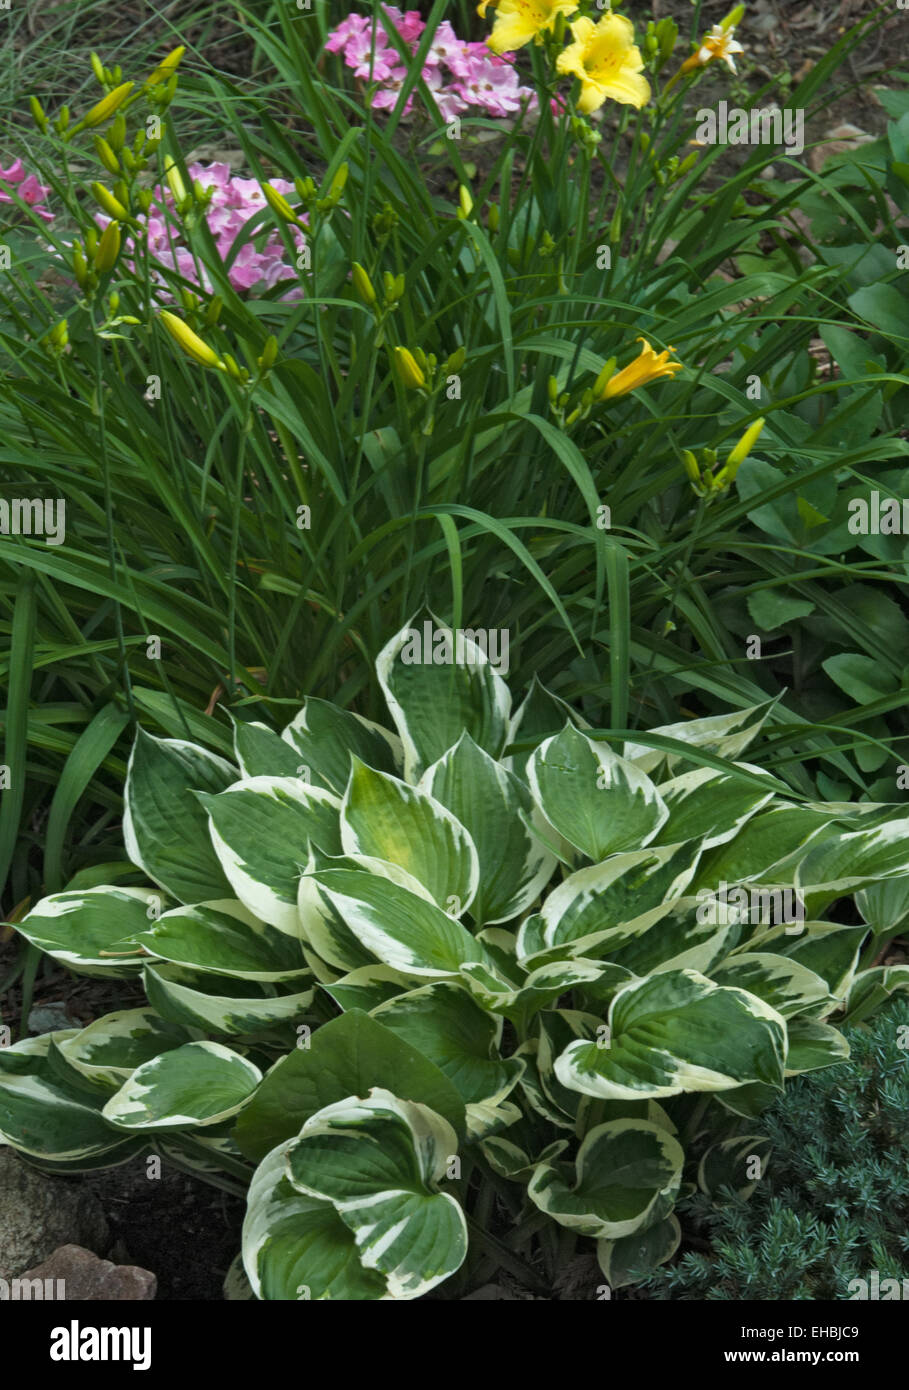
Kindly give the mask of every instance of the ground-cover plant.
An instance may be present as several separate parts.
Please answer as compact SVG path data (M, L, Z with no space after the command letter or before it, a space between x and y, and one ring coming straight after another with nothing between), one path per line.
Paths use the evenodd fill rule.
M681 1204L685 1229L708 1244L706 1252L692 1250L647 1281L646 1293L655 1298L732 1300L829 1299L905 1299L909 1290L909 1137L905 1126L909 1103L909 1003L899 998L867 1026L845 1029L852 1056L839 1068L795 1079L783 1098L763 1115L761 1126L771 1147L762 1178L745 1191L743 1164L738 1174L711 1172L709 1160L701 1177L702 1191Z
M17 927L26 940L76 971L142 979L149 1005L110 1014L86 1027L23 1040L0 1051L0 1136L41 1167L78 1173L150 1150L249 1194L242 1260L254 1292L261 1298L416 1298L450 1279L455 1298L500 1268L542 1293L578 1237L594 1241L604 1277L617 1288L670 1256L680 1240L674 1212L690 1139L713 1136L705 1162L724 1166L747 1118L749 1154L762 1145L752 1126L791 1076L840 1062L849 1049L831 1018L871 1009L909 974L873 963L906 919L909 824L886 805L810 803L743 755L762 729L768 706L643 732L633 742L599 734L537 683L518 707L475 633L454 633L423 613L388 642L376 665L393 731L311 697L281 733L261 721L237 722L231 759L190 741L137 735L125 788L124 843L135 872L118 883L79 885L40 901Z
M47 185L48 224L9 188L11 273L2 277L0 432L8 497L66 500L66 539L54 546L33 533L0 536L0 629L11 647L3 761L13 779L0 807L0 873L8 909L65 886L74 870L114 858L129 725L139 717L159 733L231 746L222 724L200 713L221 699L295 701L314 691L377 718L382 696L369 675L386 633L425 599L449 621L509 630L516 683L539 676L614 731L675 722L686 713L753 705L790 687L772 711L775 762L806 795L897 797L906 617L880 590L905 582L890 557L840 552L841 515L857 484L898 487L904 453L900 333L885 323L886 354L866 373L863 343L873 324L855 299L853 267L822 257L808 235L793 249L790 213L824 183L771 144L753 147L730 175L723 145L695 147L691 92L755 102L710 47L694 7L695 63L669 25L636 28L625 66L652 94L640 107L610 94L590 113L567 55L586 39L557 26L519 48L517 73L542 99L506 124L465 110L450 133L432 91L432 55L446 7L432 7L413 53L381 6L369 8L370 32L407 75L393 107L378 110L326 42L343 16L321 5L239 11L258 50L258 94L200 67L131 76L103 65L93 95L39 112L22 165ZM204 186L213 166L185 145L207 119L237 158L231 173L263 191L236 237L219 239ZM786 100L810 133L861 30L845 35ZM279 241L301 292L240 283L242 263ZM817 331L827 333L838 371L821 372L810 349ZM733 480L729 457L759 419L764 428ZM168 252L145 239L156 187ZM858 240L871 230L862 211L833 199ZM792 177L769 185L761 177L770 158ZM754 635L783 652L752 661ZM789 259L761 267L769 244Z

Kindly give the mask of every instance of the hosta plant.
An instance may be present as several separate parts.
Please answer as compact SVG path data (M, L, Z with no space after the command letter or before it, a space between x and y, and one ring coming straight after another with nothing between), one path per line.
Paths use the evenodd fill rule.
M191 742L137 734L125 787L124 844L145 883L76 886L41 900L18 927L25 938L78 972L142 978L148 1002L74 1029L26 1039L0 1051L0 1137L51 1171L86 1171L153 1150L226 1186L249 1188L242 1261L254 1294L263 1299L412 1299L444 1283L456 1298L500 1268L543 1295L579 1237L594 1243L604 1281L616 1288L669 1257L680 1238L672 1207L687 1184L686 1146L712 1138L704 1163L730 1181L763 1147L751 1123L793 1075L840 1061L848 1050L831 1018L865 1013L906 982L907 971L873 964L909 907L909 820L891 819L894 807L808 803L743 755L768 713L767 706L626 736L596 731L537 684L514 711L508 686L474 636L456 643L441 629L421 653L405 628L382 650L377 669L394 731L312 698L280 733L262 722L237 722L233 763ZM766 911L788 891L797 912Z

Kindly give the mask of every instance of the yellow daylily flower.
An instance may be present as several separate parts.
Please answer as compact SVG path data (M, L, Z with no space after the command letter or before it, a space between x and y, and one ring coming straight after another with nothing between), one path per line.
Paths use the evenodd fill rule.
M581 94L578 104L579 111L586 114L598 109L608 98L640 108L651 98L651 86L643 74L644 62L635 42L632 22L624 16L610 13L596 23L585 17L570 25L574 41L557 59L557 70L561 73L578 77L581 83Z
M487 10L491 4L494 8L498 0L481 0L481 2L477 7L477 13L481 18L485 18Z
M611 375L598 397L601 400L607 400L627 393L654 380L664 377L673 377L675 373L683 369L682 362L669 360L669 354L676 351L671 347L659 353L654 350L644 337L640 337L636 340L643 344L640 354L634 361L617 373Z
M495 53L499 55L513 51L540 37L546 29L552 29L560 13L567 18L578 9L577 0L498 0L495 9L495 19L492 33L487 39L487 46Z

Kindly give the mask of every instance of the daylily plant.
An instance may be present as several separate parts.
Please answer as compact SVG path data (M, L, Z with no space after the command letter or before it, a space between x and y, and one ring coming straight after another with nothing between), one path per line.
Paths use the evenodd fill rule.
M440 640L416 662L412 627L390 640L376 663L394 730L312 697L281 733L262 722L237 722L231 759L188 741L137 734L125 785L124 844L137 873L129 883L73 887L40 901L16 929L75 972L143 979L149 1004L0 1049L0 1137L40 1167L85 1172L150 1150L249 1196L241 1254L249 1289L260 1299L414 1299L450 1279L457 1297L503 1263L538 1292L548 1290L531 1242L542 1223L592 1243L606 1281L618 1288L672 1255L681 1234L672 1210L682 1187L751 1189L768 1152L753 1123L792 1075L838 1062L848 1050L832 1019L865 1012L909 981L909 967L862 967L896 931L888 886L909 874L909 822L888 806L807 803L742 755L770 714L772 703L619 739L601 737L557 697L535 684L515 712L508 687L470 633L456 644L430 614ZM763 897L795 890L808 916L766 921ZM499 1237L526 1228L527 1259ZM855 896L855 907L825 915L840 898Z

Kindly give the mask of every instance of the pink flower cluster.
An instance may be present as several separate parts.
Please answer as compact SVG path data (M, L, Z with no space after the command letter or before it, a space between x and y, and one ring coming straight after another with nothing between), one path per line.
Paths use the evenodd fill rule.
M251 218L267 207L261 185L256 180L232 176L230 166L225 163L187 165L189 178L214 191L205 216L221 259L226 260L235 242ZM277 231L256 233L255 241L246 241L239 249L228 270L229 281L235 290L270 289L286 279L296 282L283 298L292 299L302 296L296 269L287 263L285 246ZM145 221L147 242L151 256L159 265L174 270L191 283L200 285L200 269L192 253L181 239L179 223L173 217L174 198L169 189L158 185L155 190L155 200ZM283 179L273 179L270 184L281 194L294 196L293 184ZM298 228L290 228L298 251L304 247L304 236ZM201 287L210 292L212 288L203 269ZM163 275L154 277L160 285L165 283ZM104 226L109 219L99 216L98 222ZM126 246L135 246L132 237Z
M54 214L41 205L50 191L49 186L42 185L34 174L26 175L21 159L17 158L10 167L5 169L0 163L0 183L4 183L15 189L16 195L24 202L34 209L38 216L45 221L54 220ZM0 186L0 204L11 204L14 198Z
M532 108L537 104L534 90L520 85L515 67L505 58L492 55L485 44L460 40L447 20L440 22L426 56L423 77L436 102L444 122L472 107L478 107L494 118L518 114L525 99ZM326 42L327 51L340 53L357 78L378 85L371 99L374 108L393 108L408 71L380 23L373 27L370 17L352 14L332 31ZM381 6L405 44L414 52L426 25L417 11L402 12L394 5ZM406 102L405 111L411 110L412 97Z

